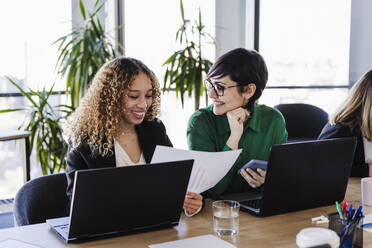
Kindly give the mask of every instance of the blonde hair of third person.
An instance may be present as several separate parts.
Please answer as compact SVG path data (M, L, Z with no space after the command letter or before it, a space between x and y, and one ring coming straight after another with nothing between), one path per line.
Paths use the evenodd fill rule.
M358 82L354 84L349 93L348 97L337 112L337 113L332 116L331 120L331 124L341 123L348 126L353 129L360 126L364 136L370 141L372 141L372 69L362 76L362 78Z
M368 70L352 87L347 98L336 112L330 119L330 122L326 124L318 138L323 139L347 137L357 137L357 143L351 172L350 176L361 177L372 176L372 70Z

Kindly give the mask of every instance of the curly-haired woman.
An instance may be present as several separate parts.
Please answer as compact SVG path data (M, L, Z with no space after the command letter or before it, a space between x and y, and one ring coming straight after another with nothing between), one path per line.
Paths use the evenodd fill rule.
M86 94L81 101L80 105L68 120L66 132L70 139L66 173L68 183L67 194L71 201L75 170L108 167L115 167L137 165L149 163L155 150L156 145L173 146L168 137L164 126L160 120L156 118L160 111L160 88L156 77L152 71L140 61L132 58L121 57L108 62L102 66L95 76ZM193 199L194 193L188 192L184 207L188 214L193 214L202 203L202 199Z

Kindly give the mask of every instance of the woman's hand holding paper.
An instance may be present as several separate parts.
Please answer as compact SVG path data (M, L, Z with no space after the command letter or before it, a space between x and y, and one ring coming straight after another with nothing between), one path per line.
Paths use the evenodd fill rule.
M202 199L203 201L203 199L202 195L195 193L187 191L183 207L185 210L189 215L193 215L200 211L203 204Z

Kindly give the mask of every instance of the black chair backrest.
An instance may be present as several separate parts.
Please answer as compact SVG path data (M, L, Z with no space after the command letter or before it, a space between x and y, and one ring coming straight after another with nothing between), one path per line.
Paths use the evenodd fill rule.
M273 107L281 112L286 122L286 127L288 134L288 142L296 141L311 140L317 139L324 126L328 121L328 115L325 111L318 107L308 104L280 104Z
M60 173L41 177L32 180L23 185L16 195L14 203L14 214L17 226L20 226L32 224L43 223L47 219L68 216L67 205L69 201L66 194L67 181L64 173Z

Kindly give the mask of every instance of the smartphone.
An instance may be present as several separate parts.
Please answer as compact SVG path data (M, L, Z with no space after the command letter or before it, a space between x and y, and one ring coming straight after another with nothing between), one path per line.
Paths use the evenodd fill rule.
M242 167L239 169L237 173L240 174L241 170L243 169L250 168L255 171L259 168L263 170L267 170L267 162L262 160L258 160L252 159L254 160L251 160Z

